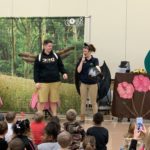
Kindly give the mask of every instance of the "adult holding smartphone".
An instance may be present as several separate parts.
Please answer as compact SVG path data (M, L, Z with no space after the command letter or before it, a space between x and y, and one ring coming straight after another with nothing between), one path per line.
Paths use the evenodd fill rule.
M59 89L61 84L60 79L60 72L63 76L63 79L67 79L68 77L62 61L59 55L54 52L53 51L53 42L50 40L44 40L43 45L43 49L42 51L37 57L34 64L34 78L36 89L38 89L39 98L38 109L39 110L41 111L44 110L45 102L46 102L50 100L50 108L52 112L52 115L55 116L57 115L57 108L59 100Z
M79 77L80 83L81 81L80 88L81 104L80 113L81 111L80 118L81 122L84 122L85 120L86 102L89 97L92 103L93 114L95 114L97 111L98 110L97 105L97 99L98 85L97 83L98 81L95 75L98 73L94 72L94 70L92 71L90 71L90 69L95 68L97 68L97 71L100 71L99 64L99 62L97 58L93 57L92 53L96 51L96 50L93 44L90 44L84 43L84 46L82 52L82 56L77 64L77 70Z

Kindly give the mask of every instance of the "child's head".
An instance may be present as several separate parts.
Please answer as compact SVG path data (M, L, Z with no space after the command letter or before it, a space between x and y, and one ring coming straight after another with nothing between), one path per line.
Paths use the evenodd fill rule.
M60 120L58 116L53 116L50 118L50 122L55 122L59 124L60 124Z
M44 115L42 111L37 111L34 116L34 120L37 122L39 122L43 121L44 117Z
M13 126L13 130L16 135L20 135L25 134L30 131L30 123L28 119L24 119L26 120L17 120L15 124Z
M132 122L129 124L128 133L132 135L134 134L135 124L136 123Z
M16 117L16 113L14 112L8 112L5 117L7 122L9 123L13 123L14 122Z
M0 121L4 121L4 119L5 119L3 114L1 112L0 115Z
M10 150L25 150L25 146L23 142L20 138L14 138L14 139L10 141L9 146Z
M72 138L71 134L69 132L65 131L63 132L62 132L58 135L57 140L57 141L62 148L66 148L71 144Z
M59 116L53 116L52 118L51 116L50 122L55 122L60 133L61 128L60 121L61 120L57 117Z
M5 135L7 133L8 127L7 123L4 121L0 121L0 135Z
M59 134L60 130L58 127L58 124L55 122L50 122L46 125L45 130L45 137L44 141L47 142L53 142L57 141L57 135Z
M94 136L86 136L83 141L83 146L84 150L95 150L96 148L96 141Z
M97 125L99 125L103 122L104 118L103 120L103 115L99 112L97 112L97 113L93 115L93 122Z
M73 109L69 109L66 113L66 119L69 121L75 121L76 120L77 112Z

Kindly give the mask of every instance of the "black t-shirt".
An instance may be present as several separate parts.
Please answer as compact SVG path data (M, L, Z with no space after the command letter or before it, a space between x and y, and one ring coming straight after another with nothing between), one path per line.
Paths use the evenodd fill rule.
M55 55L52 50L48 56L44 51L41 53L41 57L39 61L39 54L37 57L34 63L34 79L35 83L47 83L56 82L60 81L60 73L64 74L65 72L66 74L66 71L64 67L64 65L59 55L58 54L56 59L56 55Z
M7 150L8 146L8 144L4 139L0 138L0 150Z
M97 83L97 80L90 79L88 74L89 74L90 67L91 68L97 66L99 66L99 62L97 58L95 58L92 56L93 57L89 60L85 59L85 61L83 63L82 69L80 73L79 72L79 77L80 81L86 84L93 84ZM78 66L81 60L80 58L80 60L77 66Z
M88 128L87 133L87 135L90 135L95 137L96 141L96 150L107 150L107 147L106 146L108 142L109 137L108 130L106 128L102 127L93 126L93 127Z

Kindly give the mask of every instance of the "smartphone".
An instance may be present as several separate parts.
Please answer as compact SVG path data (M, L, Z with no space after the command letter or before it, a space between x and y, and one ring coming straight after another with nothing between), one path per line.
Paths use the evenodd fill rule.
M141 117L137 117L136 120L137 129L140 131L143 127L143 118Z

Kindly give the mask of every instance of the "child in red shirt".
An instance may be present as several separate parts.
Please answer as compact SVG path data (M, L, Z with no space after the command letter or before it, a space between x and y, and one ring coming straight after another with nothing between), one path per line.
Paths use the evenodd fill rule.
M44 120L44 115L42 111L39 111L35 113L34 117L34 121L32 122L31 122L30 126L31 130L31 134L33 139L34 144L37 145L42 143L42 140L44 135L44 131L46 124L46 122L42 120Z

